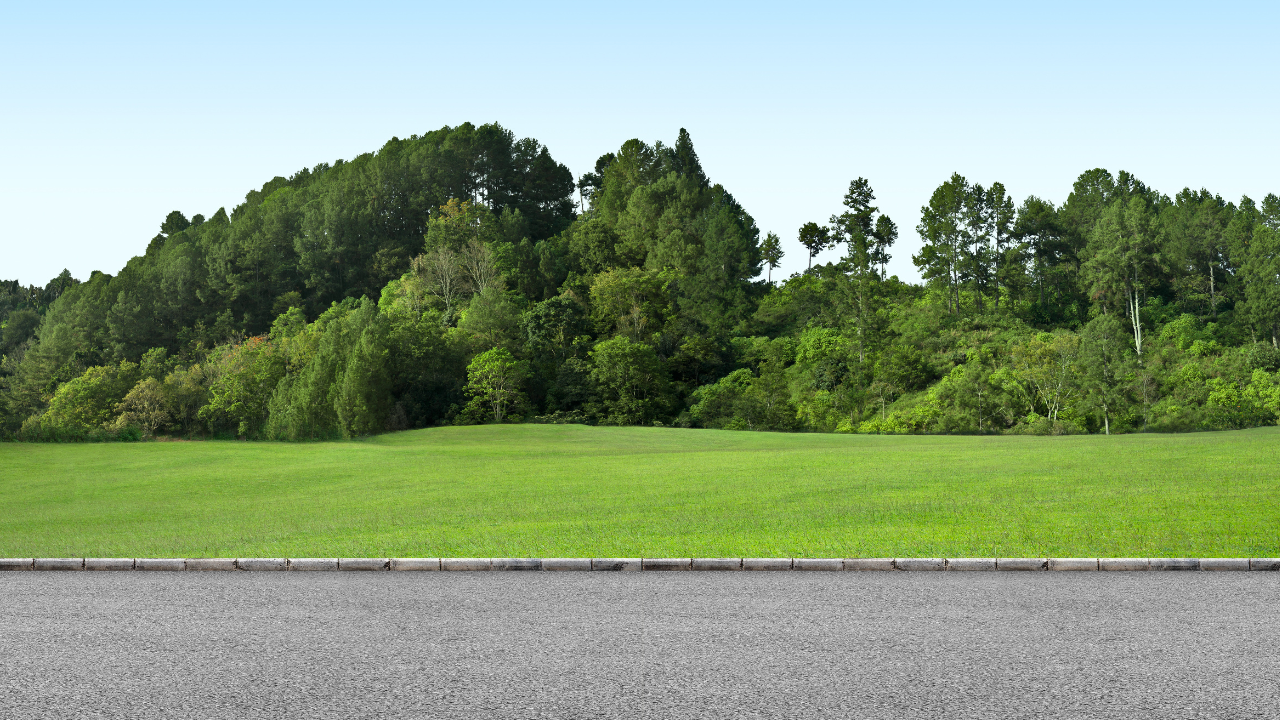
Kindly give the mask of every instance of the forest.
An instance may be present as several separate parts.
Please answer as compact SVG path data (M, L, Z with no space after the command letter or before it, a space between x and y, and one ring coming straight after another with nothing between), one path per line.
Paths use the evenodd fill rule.
M914 284L886 274L900 226L878 210L870 180L852 177L843 204L784 237L762 231L728 190L708 179L685 129L669 144L628 140L578 179L541 144L495 124L463 124L388 142L379 151L273 178L232 209L203 214L168 213L145 249L114 276L99 271L80 281L65 271L43 288L0 281L0 438L29 441L132 440L154 437L302 440L348 438L441 424L570 423L852 433L1076 434L1214 430L1276 424L1280 407L1280 197L1229 201L1203 188L1164 195L1124 171L1086 170L1061 202L1030 196L1018 202L1000 182L980 183L956 174L942 180L912 221L924 244L912 259L924 281ZM786 278L773 276L785 252L806 254L809 268ZM838 262L813 263L816 254L835 247L844 255Z

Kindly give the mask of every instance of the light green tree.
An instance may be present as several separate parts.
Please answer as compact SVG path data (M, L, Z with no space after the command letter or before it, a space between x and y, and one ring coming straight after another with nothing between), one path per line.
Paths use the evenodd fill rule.
M668 406L668 379L665 368L652 347L642 342L634 342L622 334L596 345L590 353L592 364L591 378L599 389L604 406L601 414L607 423L617 425L646 424L656 419L665 412Z
M117 430L130 426L141 428L146 435L151 436L160 428L167 425L172 418L162 382L153 377L148 377L137 383L114 409L120 413L112 427Z
M778 267L784 255L781 245L779 236L775 233L769 232L761 245L761 256L768 268L768 273L767 281L771 283L771 274L773 269Z
M525 378L525 373L521 364L505 348L493 348L475 357L467 367L468 380L464 391L472 398L471 405L476 406L483 406L492 412L494 422L501 422L511 408L523 398L521 387Z

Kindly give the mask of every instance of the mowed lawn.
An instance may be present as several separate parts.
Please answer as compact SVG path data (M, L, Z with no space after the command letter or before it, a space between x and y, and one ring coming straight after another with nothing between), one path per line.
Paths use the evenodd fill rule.
M791 556L796 557L962 556L1280 556L1280 428L1200 434L1067 437L920 437L753 433L701 430L524 425L437 428L336 443L154 442L131 444L0 444L0 556L181 557L311 557Z

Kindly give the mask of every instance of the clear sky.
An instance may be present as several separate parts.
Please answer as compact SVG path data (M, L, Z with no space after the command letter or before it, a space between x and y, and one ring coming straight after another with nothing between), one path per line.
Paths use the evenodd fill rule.
M578 176L629 137L670 142L686 126L711 180L724 184L766 230L785 239L784 273L804 268L805 256L795 237L800 224L835 214L851 178L865 176L903 232L889 270L911 280L920 207L953 170L984 184L1001 180L1017 201L1032 193L1061 203L1079 173L1090 168L1126 169L1164 193L1203 186L1231 200L1280 191L1280 3L1087 2L699 3L668 3L210 3L129 4L5 3L0 12L0 278L43 284L65 267L82 280L95 268L114 273L147 245L168 210L209 214L277 175L375 150L388 139L461 123L498 121L519 136L538 138Z

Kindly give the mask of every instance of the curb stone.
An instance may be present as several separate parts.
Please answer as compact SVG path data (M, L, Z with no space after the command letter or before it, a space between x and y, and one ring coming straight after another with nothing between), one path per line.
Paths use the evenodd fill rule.
M237 569L235 559L229 558L189 558L185 560L185 568L189 571L234 571Z
M114 571L133 570L135 565L134 559L130 558L84 558L84 569L90 571Z
M692 558L692 569L696 571L738 571L742 569L742 558Z
M41 570L64 571L82 570L84 562L82 558L34 558L34 570Z
M996 569L1002 571L1042 571L1047 569L1047 558L998 558L996 561Z
M335 558L290 558L287 562L287 567L289 571L334 571L339 569L339 561Z
M1099 570L1106 571L1147 571L1151 562L1146 558L1099 558Z
M792 569L798 571L841 571L844 569L843 560L839 559L802 559L798 558L793 560Z
M646 558L642 560L642 570L647 571L684 571L692 569L692 558Z
M543 560L536 558L494 558L492 561L492 570L499 571L541 571L543 568Z
M894 570L894 562L892 558L847 558L843 560L843 567L845 571L890 571Z
M941 558L894 558L894 565L895 569L909 571L942 571L945 567L945 560Z
M1099 570L1099 560L1096 558L1049 558L1047 565L1047 569L1051 571L1095 571Z
M1200 570L1205 571L1250 571L1250 564L1248 558L1202 558L1200 561Z
M1198 559L1182 558L1152 558L1149 562L1149 569L1153 571L1200 571L1202 562Z
M489 558L442 558L441 561L440 569L444 571L487 571L491 569L493 561Z
M960 558L950 559L946 559L946 570L951 571L993 571L997 569L997 560L990 558Z
M594 571L641 571L643 561L639 558L593 558L591 561L591 569Z
M1280 558L877 558L463 558L91 558L0 558L0 571L138 570L143 571L388 571L486 571L490 570L527 571L851 571L1163 571L1280 571Z
M389 559L383 558L340 558L337 562L337 569L344 571L383 571L389 569Z
M791 558L744 558L742 561L742 570L751 571L772 571L791 570L793 562Z
M542 561L542 570L547 571L592 571L592 560L589 558L544 558Z
M441 562L440 558L396 558L390 560L389 567L391 571L439 571L441 568Z
M236 566L239 570L252 571L283 571L287 569L287 561L283 558L238 558L235 562Z
M161 558L139 558L134 561L133 569L141 571L180 571L185 570L185 562L183 559Z

